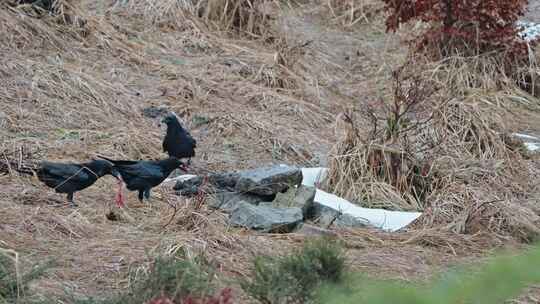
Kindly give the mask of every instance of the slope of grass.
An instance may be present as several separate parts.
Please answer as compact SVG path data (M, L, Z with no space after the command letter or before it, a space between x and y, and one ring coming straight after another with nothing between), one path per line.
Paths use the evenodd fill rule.
M246 0L178 1L123 1L61 0L59 14L35 16L21 6L9 7L0 1L0 49L5 50L0 62L0 151L12 151L17 162L26 151L36 160L82 161L101 153L116 158L142 159L166 157L159 147L163 136L158 126L159 118L148 114L147 109L164 107L179 114L198 142L198 156L194 158L193 174L233 170L283 162L305 166L324 166L328 151L342 130L333 127L338 113L350 108L357 109L391 94L390 71L404 59L406 53L397 36L385 33L379 0L249 1L270 4L251 8ZM119 298L100 299L114 293L133 301L147 301L149 295L162 290L174 296L176 289L193 290L177 280L189 280L176 263L147 281L138 281L135 291L132 274L151 273L155 258L185 248L214 257L218 266L216 277L231 279L251 276L252 256L286 255L304 242L305 236L275 236L230 229L225 215L174 194L170 183L154 188L151 204L137 205L136 193L129 192L126 210L114 209L114 178L105 178L76 196L81 206L75 210L61 207L63 197L31 178L8 175L0 177L0 244L39 261L53 257L62 261L28 288L38 296L55 297L55 303L71 303L84 296L99 298L76 301L115 303ZM496 239L483 231L472 234L436 230L443 225L434 222L434 230L396 234L367 231L336 231L352 250L346 260L366 272L384 276L414 278L427 276L435 269L509 241ZM318 272L318 265L335 263L290 256L285 259L261 258L262 272L275 270L272 266L291 273L290 286L317 286L326 274ZM480 191L466 199L479 203L458 216L444 208L440 214L471 224L487 206L497 212L495 225L515 227L521 217L527 220L525 228L536 227L536 213L519 213L514 206L483 205L486 198ZM492 167L474 163L476 178L485 180ZM279 272L260 282L282 284ZM199 11L192 3L215 4ZM443 205L460 211L452 201ZM471 172L470 163L459 172ZM239 3L224 10L226 3ZM491 116L480 124L494 122ZM462 190L449 189L451 195Z

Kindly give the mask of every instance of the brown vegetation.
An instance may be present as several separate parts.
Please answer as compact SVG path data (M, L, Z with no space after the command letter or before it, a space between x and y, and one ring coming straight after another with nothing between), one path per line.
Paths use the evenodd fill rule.
M174 196L168 183L157 188L152 204L140 206L130 192L126 210L113 208L113 179L105 178L78 194L81 208L64 208L62 198L44 187L35 179L14 174L10 167L43 159L80 161L101 154L117 158L163 158L160 147L162 135L156 119L143 115L145 107L164 106L180 115L198 141L198 155L194 161L195 172L250 168L275 161L310 166L324 165L328 153L331 177L328 189L356 202L393 209L422 210L426 213L409 231L394 234L366 229L336 230L348 250L348 263L356 270L407 279L428 277L432 271L455 261L476 257L492 248L536 237L539 225L535 160L507 135L521 127L517 114L537 115L531 110L539 108L536 99L517 88L511 78L495 77L487 58L452 57L443 63L417 62L398 73L391 73L404 62L406 50L399 42L399 34L385 34L380 1L260 1L252 0L76 1L60 0L53 14L36 15L25 6L0 5L0 158L0 174L0 185L0 252L17 252L22 269L27 259L56 259L61 261L31 286L32 294L65 299L66 287L77 297L112 293L124 289L151 268L153 257L184 252L191 255L202 252L214 259L224 288L229 277L247 277L253 256L261 254L283 255L305 241L306 235L263 235L228 227L225 215L209 209L197 199Z
M511 136L522 126L508 123L515 120L522 108L538 109L538 100L523 90L515 70L523 71L524 75L535 71L536 53L530 52L527 57L530 65L523 65L525 61L515 62L511 70L506 69L506 60L500 60L506 53L459 54L453 53L436 62L428 51L423 53L412 52L407 62L395 70L393 81L394 94L386 100L360 107L359 111L341 116L341 121L345 126L345 135L333 150L327 188L366 206L403 210L420 210L425 212L414 226L418 228L432 227L457 233L475 234L481 231L489 231L496 237L512 236L527 242L537 238L540 217L531 203L539 196L534 181L538 173L523 145ZM432 28L439 29L436 23Z

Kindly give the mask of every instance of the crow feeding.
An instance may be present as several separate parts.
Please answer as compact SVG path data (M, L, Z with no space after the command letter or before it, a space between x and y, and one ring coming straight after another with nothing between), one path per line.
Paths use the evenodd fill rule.
M100 160L94 160L90 162L78 164L72 163L59 163L44 161L40 164L39 168L31 171L36 172L39 180L49 187L54 189L58 193L67 193L67 198L72 206L77 206L73 201L74 193L92 185L102 176L110 174L118 180L118 191L116 195L116 204L121 208L124 204L122 190L124 185L129 191L138 191L139 202L150 198L150 190L159 185L177 168L187 171L187 167L191 162L191 158L195 156L196 141L182 125L174 112L164 116L161 122L167 124L167 131L162 144L163 152L167 152L169 157L161 160L113 160L99 155ZM17 169L23 174L28 170ZM181 161L187 158L187 164Z
M99 178L112 173L113 164L105 160L93 160L93 161L79 164L73 163L61 163L45 161L41 162L39 167L36 171L36 174L39 180L49 187L54 189L58 193L67 193L67 199L71 206L77 206L73 200L74 193L84 189L94 184Z
M143 202L143 198L150 199L150 190L154 187L162 183L170 174L174 170L182 165L180 159L173 157L161 160L143 160L139 161L123 160L113 160L102 156L98 156L114 164L112 171L112 175L119 179L121 183L125 184L127 189L131 191L138 191L138 197L140 202ZM121 186L117 198L117 203L123 206L123 197L121 194Z
M167 124L167 131L162 144L163 152L167 152L170 157L174 157L178 159L188 158L187 164L191 164L191 157L195 156L196 141L187 130L182 127L177 117L174 113L170 113L161 120L161 122ZM186 164L182 164L182 168L187 171L186 168Z

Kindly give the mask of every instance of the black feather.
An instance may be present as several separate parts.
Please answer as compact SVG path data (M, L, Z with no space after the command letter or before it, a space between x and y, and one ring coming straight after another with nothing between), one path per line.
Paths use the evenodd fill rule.
M101 156L100 157L114 164L112 171L114 176L120 175L125 184L127 189L131 191L139 191L139 200L142 201L143 197L149 198L151 189L162 183L170 174L174 170L179 167L182 163L179 159L172 157L161 160L143 160L139 161L123 160L114 160Z
M169 114L161 121L167 124L167 132L162 144L163 152L167 152L170 157L175 157L179 159L186 158L190 158L195 156L195 150L197 142L186 129L184 129L174 114Z
M93 161L79 164L75 163L61 163L45 161L41 162L36 170L36 174L39 180L49 187L54 189L58 193L68 193L68 199L74 206L73 199L73 194L78 191L82 190L92 185L101 177L108 174L112 174L113 164L104 160L93 160Z

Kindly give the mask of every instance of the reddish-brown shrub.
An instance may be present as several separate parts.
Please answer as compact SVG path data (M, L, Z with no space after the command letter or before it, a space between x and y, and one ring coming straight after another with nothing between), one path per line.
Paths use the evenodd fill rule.
M206 297L202 299L192 298L193 297L188 297L180 301L179 304L233 304L232 289L230 288L224 288L216 295L210 297Z
M181 299L175 300L173 301L170 297L166 296L161 296L153 299L146 304L232 304L234 303L233 299L232 290L231 288L223 288L220 292L213 296L206 296L201 298L192 296L188 296Z
M160 296L162 297L155 298L148 302L147 304L174 304L174 303L170 298L165 296Z
M430 51L436 51L444 57L455 53L475 55L493 51L506 50L516 53L526 52L526 47L524 42L517 39L518 28L516 22L525 11L529 0L398 0L383 0L387 11L389 15L386 21L387 31L395 31L402 24L412 21L419 21L429 24L429 29L410 41L417 45L417 50Z

